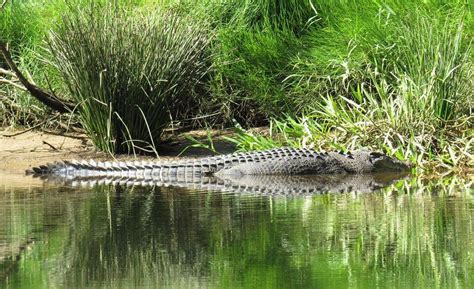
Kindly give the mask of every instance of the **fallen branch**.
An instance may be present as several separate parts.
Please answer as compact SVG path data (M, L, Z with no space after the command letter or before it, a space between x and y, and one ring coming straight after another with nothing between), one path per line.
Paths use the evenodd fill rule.
M4 58L7 64L14 73L20 82L30 93L34 97L47 106L61 113L64 113L73 111L75 107L75 104L62 100L58 98L54 95L29 82L21 72L12 59L7 47L5 43L0 41L0 51Z

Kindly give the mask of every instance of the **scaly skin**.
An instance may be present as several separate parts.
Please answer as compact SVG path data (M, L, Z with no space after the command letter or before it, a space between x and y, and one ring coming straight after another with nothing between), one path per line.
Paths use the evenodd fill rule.
M27 173L54 182L70 185L88 186L102 183L109 184L171 186L210 190L257 193L263 195L300 195L329 192L354 191L365 192L372 191L387 185L393 181L408 174L409 166L402 162L388 157L382 154L359 151L349 154L331 152L327 153L319 153L309 149L301 149L281 148L272 150L244 153L240 153L197 159L190 159L164 162L160 161L107 162L85 161L68 161L61 163L50 164L33 169Z
M62 163L56 163L38 167L26 172L35 176L52 175L70 179L74 178L107 177L126 177L130 178L137 177L153 178L153 176L206 176L213 175L221 178L227 175L309 175L332 174L357 174L404 171L409 171L409 165L379 153L359 151L349 154L331 152L327 153L319 153L310 149L279 148L270 150L244 153L237 153L226 155L209 157L198 159L190 159L164 162L156 161L110 162L82 161L66 161Z

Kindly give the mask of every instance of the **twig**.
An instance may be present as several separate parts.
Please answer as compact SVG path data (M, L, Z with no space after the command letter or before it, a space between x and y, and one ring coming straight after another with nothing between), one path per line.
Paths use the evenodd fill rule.
M45 78L48 85L49 90L50 90L52 95L57 98L58 98L58 97L55 92L54 89L53 89L51 84L47 75L45 75Z
M58 149L52 145L47 142L43 140L42 142L44 142L42 143L47 145L54 150L57 151Z
M85 136L69 134L62 132L59 133L57 132L46 130L42 130L43 133L53 135L60 136L77 139L82 140L87 140L88 138L89 137Z
M5 83L13 86L21 90L26 91L28 90L23 86L18 84L13 81L6 79L2 77L0 77L0 83Z
M30 131L37 128L41 126L51 119L48 119L38 124L23 131L17 133L6 135L8 134L4 134L1 136L8 137L12 137L20 135ZM57 118L59 116L55 116L53 119Z
M0 73L11 77L15 77L16 79L16 76L12 71L1 68L0 69Z
M7 0L3 0L2 4L0 6L0 10L4 8L7 3Z
M218 115L219 115L223 113L220 111L217 112L205 115L195 117L184 119L175 120L176 123L184 121L195 120L203 119L212 117Z

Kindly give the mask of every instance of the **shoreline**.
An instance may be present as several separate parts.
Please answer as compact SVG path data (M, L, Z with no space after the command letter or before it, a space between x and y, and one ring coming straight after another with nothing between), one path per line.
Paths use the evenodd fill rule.
M94 159L103 160L112 158L121 159L144 159L157 158L152 155L137 155L136 158L132 155L121 154L112 156L104 152L97 151L85 134L77 133L70 133L66 135L52 132L36 131L35 130L22 132L18 130L0 132L0 174L11 175L24 175L25 170L51 162L75 159ZM167 159L172 159L178 157L183 150L192 143L182 135L174 137L159 145L160 158ZM235 147L231 144L220 139L219 135L227 135L231 133L230 131L214 131L217 139L214 143L218 152L223 153L229 153L235 151ZM189 147L181 156L186 157L196 157L212 155L212 151L202 148ZM206 137L206 131L192 131L186 134L198 139Z
M104 160L113 158L122 160L129 159L157 159L152 155L132 155L122 154L113 156L106 153L97 151L87 136L82 133L73 133L63 134L54 132L36 131L5 130L0 133L0 183L7 183L11 180L19 184L32 178L25 178L25 171L34 167L57 161L77 159L91 159ZM212 155L211 151L205 148L191 147L192 142L185 137L190 136L205 143L207 139L207 131L195 130L184 134L168 136L164 142L158 146L159 158L168 160L180 157L200 157ZM236 150L234 145L222 139L223 135L231 135L232 131L222 130L211 131L214 146L219 153L230 153ZM472 178L474 174L474 168L465 167L457 171L419 173L430 179L433 176L456 175L463 178Z

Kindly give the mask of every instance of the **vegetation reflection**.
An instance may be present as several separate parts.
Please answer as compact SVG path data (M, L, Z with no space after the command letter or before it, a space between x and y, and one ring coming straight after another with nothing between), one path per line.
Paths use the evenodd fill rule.
M252 195L184 191L173 188L146 188L98 187L92 192L65 194L61 204L48 206L49 195L42 200L36 211L43 211L45 221L51 218L56 225L42 232L31 250L23 253L15 272L6 281L13 289L17 285L46 285L50 287L101 287L110 288L161 285L166 288L213 287L344 287L386 287L414 285L420 286L453 287L473 286L474 277L472 209L471 183L454 178L427 182L416 180L403 181L378 193L364 194L329 194L298 198L281 197L271 198Z

